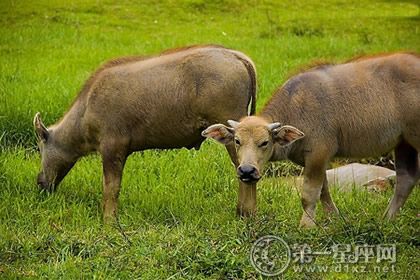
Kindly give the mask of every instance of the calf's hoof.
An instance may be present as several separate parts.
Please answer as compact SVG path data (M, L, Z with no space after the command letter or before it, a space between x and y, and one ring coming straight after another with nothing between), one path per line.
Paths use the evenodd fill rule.
M383 218L389 221L394 221L396 220L397 212L386 211L383 215Z
M300 222L300 226L301 228L305 228L307 229L316 227L316 224L314 220L308 216L304 215L301 220Z
M339 212L338 208L334 205L326 205L328 206L324 206L324 211L328 216L332 216L340 214L339 213Z
M103 221L104 225L113 225L117 224L118 220L117 221L117 216L114 214L104 214L103 217Z
M236 209L236 212L237 216L242 217L250 217L255 216L256 212L256 209L254 208L247 208L238 205Z
M394 201L392 200L390 204L387 207L382 217L382 218L387 220L390 221L394 221L397 217L400 211L400 209L394 205Z

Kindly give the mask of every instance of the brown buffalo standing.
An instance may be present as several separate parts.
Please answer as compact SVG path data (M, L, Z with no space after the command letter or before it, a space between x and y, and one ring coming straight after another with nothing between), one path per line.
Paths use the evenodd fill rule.
M333 212L338 211L329 194L326 176L326 169L332 157L347 157L360 158L380 155L394 149L397 178L395 192L386 212L388 218L393 218L403 205L420 175L419 155L420 149L420 58L417 54L397 53L355 59L344 64L318 66L291 78L275 94L258 116L245 117L239 122L229 121L230 127L220 124L212 125L203 132L203 136L213 138L224 144L235 143L239 162L237 173L241 180L249 184L248 192L243 195L247 197L247 204L241 205L245 212L253 212L255 208L256 183L261 177L261 170L265 162L287 159L304 166L304 185L302 191L302 203L304 211L301 221L301 226L314 226L316 201L321 200L326 211Z
M198 149L205 138L201 136L201 132L210 125L230 119L238 119L247 115L249 103L251 115L255 112L256 74L253 62L242 53L221 47L220 46L195 46L167 51L159 55L147 58L135 57L121 58L108 62L93 74L86 83L71 107L61 120L49 128L44 127L38 112L34 119L34 124L39 140L42 162L42 170L38 176L38 183L43 189L54 190L80 157L97 150L101 154L103 161L103 195L104 217L106 221L116 217L117 204L123 168L127 157L133 152L146 149L193 148ZM233 145L227 147L233 162L236 163L235 149Z

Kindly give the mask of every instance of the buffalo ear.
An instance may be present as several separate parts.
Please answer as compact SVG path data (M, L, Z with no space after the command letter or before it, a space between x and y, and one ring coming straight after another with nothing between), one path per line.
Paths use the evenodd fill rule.
M283 146L288 145L299 139L303 138L305 135L303 132L293 126L285 125L278 128L275 128L271 130L273 137L274 141L278 143Z
M49 132L48 130L43 123L40 116L40 115L39 111L35 116L33 121L34 127L35 130L37 135L41 141L45 142L47 141L49 136Z
M230 127L228 127L222 124L214 124L209 127L202 132L201 134L203 137L210 138L214 139L220 143L226 145L232 142L234 137L234 129Z

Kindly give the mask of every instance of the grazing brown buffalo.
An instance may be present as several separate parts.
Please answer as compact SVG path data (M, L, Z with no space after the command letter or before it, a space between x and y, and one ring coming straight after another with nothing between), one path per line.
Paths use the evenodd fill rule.
M112 220L116 217L117 205L123 168L127 157L133 152L147 149L194 148L198 149L205 138L201 136L201 132L210 125L230 119L238 119L247 115L249 103L251 115L255 112L256 84L256 72L253 62L243 53L218 46L195 46L167 51L159 55L147 58L136 57L120 58L106 63L90 77L69 110L60 121L48 128L43 125L38 112L35 116L34 124L39 140L42 162L42 170L38 176L38 183L43 189L54 190L80 157L97 150L101 155L103 160L103 213L105 221ZM237 163L234 145L226 146L233 162Z
M388 218L393 218L404 204L414 185L420 177L420 169L418 155L420 151L420 57L416 54L396 53L371 57L361 57L339 65L323 65L312 68L291 78L278 90L259 115L246 117L239 122L228 121L230 127L220 124L212 125L203 132L203 136L213 138L226 145L235 143L240 165L237 169L237 174L242 181L250 184L245 195L248 203L241 206L245 212L253 212L255 208L256 182L261 178L261 170L265 162L287 159L304 166L304 184L302 192L302 203L304 211L301 221L301 226L314 226L316 202L320 199L325 210L333 212L338 211L329 194L326 177L326 169L329 162L333 157L349 157L360 158L380 155L394 149L397 178L397 184L394 195L386 212Z

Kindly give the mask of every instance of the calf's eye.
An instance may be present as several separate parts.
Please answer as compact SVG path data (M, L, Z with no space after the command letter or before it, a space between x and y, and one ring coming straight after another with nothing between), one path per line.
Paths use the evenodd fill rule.
M268 145L268 141L265 141L263 142L258 146L262 148L267 146Z
M238 145L240 145L241 144L239 140L239 139L236 138L235 140L235 144Z

